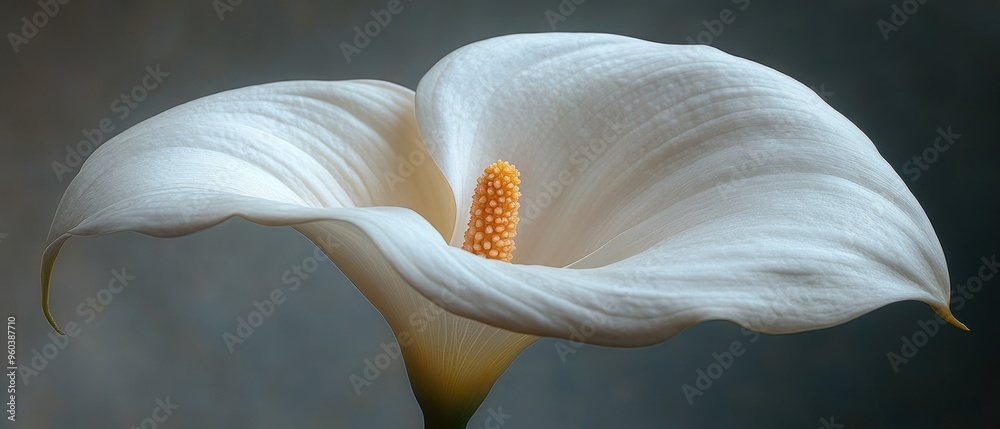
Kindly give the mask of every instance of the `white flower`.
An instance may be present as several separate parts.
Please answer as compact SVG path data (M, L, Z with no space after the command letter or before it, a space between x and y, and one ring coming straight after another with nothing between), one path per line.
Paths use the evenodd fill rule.
M613 35L552 33L501 37L468 45L443 59L422 79L416 92L381 81L283 82L237 89L196 100L164 112L116 136L92 155L67 190L55 215L43 261L42 290L47 303L50 272L59 249L68 238L130 230L160 237L175 237L208 228L236 215L269 226L290 225L319 245L385 317L404 346L404 362L429 426L463 426L512 359L539 336L569 338L609 346L640 346L660 342L701 320L724 319L767 334L794 332L838 325L894 301L920 300L960 327L949 311L949 277L942 249L922 208L867 137L807 87L770 68L703 46L670 46ZM521 218L513 264L487 259L461 249L476 180L487 164L500 158L521 169Z

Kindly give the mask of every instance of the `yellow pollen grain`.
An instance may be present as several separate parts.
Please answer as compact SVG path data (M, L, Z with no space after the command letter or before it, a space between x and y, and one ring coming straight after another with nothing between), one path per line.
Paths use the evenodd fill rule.
M483 174L479 177L472 199L469 222L462 248L477 255L507 262L511 261L515 247L513 239L516 235L516 227L519 221L518 213L520 192L518 186L520 182L519 173L513 165L499 160L484 169Z

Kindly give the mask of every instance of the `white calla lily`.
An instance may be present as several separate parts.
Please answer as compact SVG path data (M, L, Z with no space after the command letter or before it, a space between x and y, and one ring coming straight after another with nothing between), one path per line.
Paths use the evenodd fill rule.
M408 373L428 426L463 426L508 364L539 336L570 338L614 347L655 344L698 322L720 318L768 333L794 332L837 325L892 302L918 299L960 327L949 311L949 277L941 246L919 203L862 132L803 85L772 69L707 47L663 45L614 35L553 33L499 37L470 45L445 57L422 79L417 91L378 81L286 82L242 88L202 98L164 112L116 136L93 154L67 189L56 213L43 259L42 290L47 303L51 270L61 245L71 236L93 236L128 230L166 238L197 232L237 215L262 225L291 225L321 247L384 316L401 342ZM486 165L499 158L513 162L521 172L521 219L513 264L487 259L461 249L476 180Z

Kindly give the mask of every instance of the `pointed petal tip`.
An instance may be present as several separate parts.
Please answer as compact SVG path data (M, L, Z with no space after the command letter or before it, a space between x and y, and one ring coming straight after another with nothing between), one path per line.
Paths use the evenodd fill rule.
M58 325L54 320L52 316L48 305L46 302L43 306L43 311L47 321L54 330L60 335L65 336L66 334Z
M953 315L948 307L932 307L937 314L942 318L951 324L965 331L972 331L965 324L960 321Z
M50 326L59 334L65 336L66 334L58 325L53 318L49 304L49 300L51 276L52 270L56 259L62 247L68 238L66 234L59 238L50 242L43 254L41 278L42 306L43 313Z

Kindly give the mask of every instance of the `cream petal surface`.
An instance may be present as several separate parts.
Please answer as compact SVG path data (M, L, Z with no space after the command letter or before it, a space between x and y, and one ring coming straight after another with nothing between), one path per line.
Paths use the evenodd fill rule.
M416 97L419 132L441 170L425 167L431 190L416 177L396 184L409 191L382 196L388 185L369 186L376 180L307 180L296 162L275 165L262 161L264 150L240 148L237 158L270 167L270 172L224 162L210 151L173 162L178 149L166 144L143 150L109 141L106 156L96 152L67 192L54 225L44 273L65 234L90 235L128 229L166 237L196 231L235 214L266 225L295 225L320 245L318 224L354 225L356 243L394 268L400 280L454 313L514 332L577 339L605 345L634 346L656 343L703 319L727 319L764 332L792 332L834 325L898 300L921 300L947 313L947 270L939 243L921 208L865 135L801 84L771 69L704 47L659 45L616 36L548 34L504 37L473 44L444 59L422 81ZM446 244L464 224L472 185L482 167L500 157L521 168L523 202L545 207L524 216L514 265L487 260ZM157 126L154 141L186 141L192 130L225 140L233 129L211 134L212 122ZM396 165L355 156L347 168L393 171ZM182 211L177 196L192 190L210 203ZM194 173L220 165L219 180ZM556 192L561 173L572 179ZM207 193L198 191L206 183L219 183ZM367 204L397 207L359 208Z
M413 109L413 91L386 82L354 81L346 82L285 82L237 89L192 101L149 119L111 139L91 156L68 188L58 208L49 236L49 245L43 258L42 285L45 316L56 326L47 306L51 272L60 247L72 236L94 236L129 230L160 237L172 237L196 232L237 215L262 225L292 225L324 250L385 317L399 340L413 389L429 423L442 424L469 419L500 374L535 337L513 333L451 314L413 290L374 248L373 244L353 224L335 219L343 218L384 230L385 241L394 242L393 231L414 222L425 234L422 246L444 245L442 234L451 232L455 209L450 189L419 139Z
M443 305L456 313L511 330L567 338L587 326L587 341L608 345L644 345L660 341L703 319L726 319L763 332L793 332L836 325L895 301L919 299L949 318L949 274L941 246L922 208L866 135L804 85L768 67L705 46L665 45L615 35L547 33L498 37L461 48L436 64L419 84L416 97L418 124L426 145L452 186L457 210L452 246L459 245L475 180L483 165L500 158L517 165L521 172L522 215L513 267L477 261L446 249L433 258L454 258L453 263L423 261L423 265L446 266L448 271L423 269L419 263L400 270L426 297L454 292L459 298Z
M151 235L177 235L178 231L192 232L235 214L213 198L252 197L309 207L344 207L395 206L413 209L442 231L452 229L454 205L446 182L429 159L415 165L407 158L425 151L414 124L412 90L386 82L372 81L323 82L315 81L293 81L248 87L216 94L178 106L147 120L111 139L90 157L63 196L50 231L49 242L85 223L96 229L102 210L135 211L128 217L103 216L125 229L142 225ZM406 180L394 180L405 165Z
M407 180L398 181L389 176L413 153L426 153L415 126L412 91L387 82L369 81L329 82L297 81L248 87L216 94L178 106L126 130L100 147L84 164L59 203L50 231L42 269L43 301L47 304L50 270L60 247L72 235L97 235L129 230L156 236L175 236L192 233L240 214L267 225L289 225L294 220L324 218L301 214L301 208L342 208L390 205L416 210L439 231L451 231L454 210L447 184L431 161L409 166ZM46 316L53 322L46 305Z

